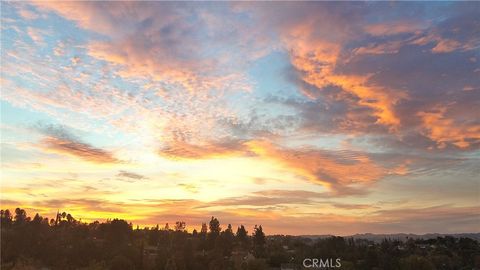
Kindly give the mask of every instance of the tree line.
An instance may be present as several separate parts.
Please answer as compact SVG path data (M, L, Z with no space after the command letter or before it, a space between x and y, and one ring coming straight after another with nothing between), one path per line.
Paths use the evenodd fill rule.
M261 225L255 226L250 234L242 224L234 230L230 224L223 228L217 218L211 217L209 222L202 224L200 231L187 232L185 222L177 221L172 227L168 223L161 227L159 225L149 228L133 228L132 224L122 219L113 219L102 222L95 221L90 223L81 222L68 213L58 213L55 218L49 219L36 214L32 219L22 208L16 208L13 214L8 210L1 210L1 269L96 269L197 270L222 270L303 269L303 261L307 258L340 258L343 269L480 269L480 247L478 241L468 238L440 237L436 239L424 240L409 239L405 242L392 239L385 239L380 243L362 239L332 237L315 239L281 235L266 236Z

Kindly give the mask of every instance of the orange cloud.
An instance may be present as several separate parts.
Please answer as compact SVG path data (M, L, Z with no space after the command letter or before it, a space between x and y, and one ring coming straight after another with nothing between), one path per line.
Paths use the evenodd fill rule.
M284 34L287 45L291 51L291 61L296 70L300 72L301 79L306 83L316 87L320 93L324 88L334 85L346 92L352 94L359 99L358 105L373 109L373 116L377 118L377 123L388 127L394 131L400 124L399 117L395 114L394 107L397 102L407 97L405 92L393 89L388 89L374 84L369 81L371 75L352 75L342 74L336 71L336 67L341 61L340 55L343 44L319 37L313 36L316 26L305 21L305 23L292 28L289 32ZM388 48L370 48L367 52L371 53L380 50L396 50L397 45L393 44ZM311 98L315 98L315 93L303 93Z
M382 23L370 24L364 26L364 31L369 34L375 36L394 35L408 33L413 33L417 31L422 30L428 26L424 23L412 21L395 21L391 22L386 22Z
M231 88L238 90L249 90L250 86L246 77L237 72L230 71L231 63L227 63L220 70L217 66L226 55L218 55L214 58L202 56L202 48L196 33L199 24L205 24L209 22L203 17L194 23L188 23L178 6L169 3L127 2L108 3L92 2L40 2L34 2L37 8L55 12L67 19L75 21L79 27L102 34L108 37L108 41L90 42L86 47L89 55L98 59L106 61L120 69L116 73L124 78L141 77L164 82L181 87L191 92L195 91ZM218 72L222 69L226 72ZM140 32L138 27L142 27Z
M428 34L421 35L412 40L409 44L421 45L425 45L431 43L436 45L431 49L431 52L436 53L449 53L455 51L466 51L473 50L479 47L480 43L478 39L473 38L465 41L460 41L453 39L443 37L436 33L426 33Z
M405 45L403 41L393 41L384 43L379 44L375 44L377 43L370 44L364 47L360 47L353 50L354 55L355 54L379 54L377 55L384 54L390 54L397 53L401 47Z
M447 144L451 144L459 148L464 149L469 148L472 144L476 144L480 142L480 125L476 124L460 123L451 118L446 117L447 109L446 107L437 106L433 111L419 112L417 115L422 119L423 127L423 134L436 142L438 148L445 148Z
M145 77L149 77L157 81L162 81L177 85L191 92L212 89L222 89L226 81L225 77L210 76L198 74L198 70L206 71L210 69L210 63L198 60L181 60L173 55L175 53L166 49L160 44L153 50L149 51L149 48L141 48L146 44L138 44L139 41L134 38L127 38L127 39L113 43L96 42L89 45L88 50L89 55L98 59L103 60L120 67L118 74L124 78ZM243 79L238 77L237 81Z
M132 3L125 2L121 3L110 3L107 5L103 5L107 3L83 2L73 2L45 1L34 1L31 3L41 10L52 11L64 17L75 21L80 27L102 33L112 33L115 29L115 25L106 19L105 12L109 13L108 15L112 16L121 12L123 8L134 8Z
M319 183L339 192L341 187L346 187L353 184L368 184L374 182L387 175L388 170L372 161L368 156L361 154L341 154L337 156L334 154L317 150L303 149L299 150L281 149L269 143L257 141L253 141L248 143L254 153L267 158L277 161L280 165L293 171L313 182Z
M205 142L198 145L188 143L184 141L177 141L159 150L159 155L172 159L185 159L189 160L217 158L235 156L256 156L263 159L272 160L278 164L280 169L291 171L314 183L321 184L334 191L340 193L361 192L352 189L350 186L363 186L373 183L390 174L394 174L403 175L408 173L408 165L404 164L391 168L378 164L366 154L354 152L345 152L331 151L307 148L295 149L284 148L269 142L257 140L243 141L234 140L230 141Z

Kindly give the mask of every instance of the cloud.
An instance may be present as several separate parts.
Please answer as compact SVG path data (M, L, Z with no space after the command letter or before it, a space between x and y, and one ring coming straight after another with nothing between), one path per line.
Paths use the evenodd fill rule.
M176 185L180 187L186 191L193 193L197 193L199 192L199 188L196 184L188 183L179 183L181 184Z
M405 174L408 170L404 164L398 165L381 164L370 158L368 154L354 151L337 151L325 150L308 147L292 149L276 145L267 141L256 140L244 141L225 139L221 141L213 141L197 145L181 141L160 150L159 155L172 159L208 159L233 156L254 156L262 159L274 161L280 169L290 171L311 182L323 185L338 194L360 194L365 192L361 188L372 184L388 175L397 174Z
M439 107L434 110L427 112L420 112L417 114L422 120L424 129L424 134L431 139L436 142L438 148L445 148L448 142L449 143L459 148L464 149L474 145L480 145L480 124L459 123L455 123L455 119L444 117L447 110L447 107Z
M405 4L387 5L383 3L374 3L375 8L360 3L348 5L340 11L328 3L293 4L290 15L273 25L267 22L278 20L277 15L286 12L288 4L275 6L271 11L261 7L252 12L258 15L262 21L277 31L290 55L291 68L285 75L296 83L306 99L286 97L280 102L297 110L300 116L300 132L313 134L317 132L339 134L353 134L367 136L377 136L382 134L400 142L408 142L416 152L442 148L434 146L447 145L452 149L466 151L478 149L478 123L473 115L478 113L478 90L468 94L462 89L476 89L480 85L475 50L480 44L478 37L478 6L471 3L452 3L445 7L438 7L437 12L445 15L440 19L431 18L425 11L426 6L422 4L408 5L413 14L406 14ZM432 135L432 127L424 119L440 107L445 107L440 126L448 125L449 132L444 129L437 135ZM378 20L368 20L373 16L377 17L382 13ZM459 134L466 134L465 138L459 138ZM352 12L353 16L344 16Z
M143 175L127 171L121 170L117 175L117 177L121 178L125 178L133 180L140 180L149 179Z
M22 204L21 203L20 201L5 199L2 198L1 200L0 198L0 202L2 206L2 209L8 209L8 207L17 207Z
M313 192L301 190L267 190L265 191L261 191L253 192L251 195L238 197L231 197L203 204L196 207L198 209L217 207L223 208L232 206L239 207L243 206L254 207L277 207L283 205L291 205L300 204L305 205L314 204L317 199L321 199L329 196L323 193Z
M40 45L44 44L44 40L45 32L31 27L28 27L27 32L30 37L35 43Z
M81 210L86 211L105 212L110 213L114 212L119 214L128 211L125 207L126 205L123 203L117 202L113 202L106 200L99 199L79 198L73 198L69 199L65 198L63 199L54 199L40 200L36 201L34 205L37 207L45 207L51 209L58 209L62 211L73 211L75 212Z
M398 52L404 45L405 44L401 41L390 41L392 42L378 44L376 43L371 43L364 47L360 47L353 50L353 53L357 55L366 54L379 54L377 55L384 54L393 54L398 53Z
M112 19L117 16L122 15L122 11L128 11L130 7L129 15L134 15L135 4L131 3L113 3L109 4L105 3L81 2L61 2L57 3L51 2L37 1L31 3L40 11L52 11L60 15L75 21L80 27L88 29L95 29L95 31L104 34L118 31L118 30ZM135 16L123 16L127 20L137 19Z
M240 16L228 8L228 4L210 7L193 3L112 3L106 4L89 2L51 3L39 1L25 4L25 8L35 11L43 17L50 20L54 13L72 22L64 21L68 27L79 32L80 39L62 38L56 28L54 37L59 37L57 44L47 43L46 50L51 52L47 58L31 44L30 39L20 39L5 53L5 74L12 83L2 91L2 98L15 105L47 113L62 122L72 122L80 129L91 131L92 120L102 122L100 133L126 133L149 140L151 147L161 141L170 141L176 132L190 133L192 137L213 137L228 131L217 122L220 117L230 117L234 114L226 105L229 93L252 91L250 79L245 72L245 65L251 58L247 51L255 46L246 47L239 33L231 28L219 27L214 23L224 14L232 14L232 20L239 20ZM20 35L28 35L28 30L20 28ZM34 75L24 77L23 72ZM237 25L233 21L228 25Z
M363 193L358 188L370 185L390 174L403 173L398 167L389 168L378 163L371 159L367 154L351 151L331 151L307 148L294 149L282 148L267 142L257 141L248 142L251 151L260 156L278 162L279 166L292 171L314 183L322 184L338 194Z
M190 230L200 227L202 222L208 222L209 217L214 216L220 219L222 227L230 223L234 228L242 224L246 226L248 230L256 224L262 224L267 234L325 234L346 235L369 232L382 233L400 233L404 232L421 234L434 232L443 233L475 232L478 226L478 207L457 207L449 205L436 205L428 207L423 207L376 209L372 207L373 212L359 205L338 204L338 206L363 211L354 215L347 215L325 211L321 212L298 213L298 209L267 207L250 207L238 206L231 210L225 209L221 210L196 208L204 203L193 200L144 200L136 202L121 202L93 199L49 199L36 201L31 205L24 205L29 214L38 213L53 218L57 210L71 212L76 219L87 221L101 220L107 217L114 217L125 218L134 224L151 226L157 224L173 223L181 220L186 222ZM7 205L11 209L20 205ZM301 232L297 228L302 228Z
M28 9L24 8L20 8L18 11L19 15L23 18L27 20L35 20L39 18L40 16L36 13Z
M363 209L380 208L377 206L373 206L369 204L357 204L339 203L333 203L335 204L331 204L335 207L341 209L354 210Z
M88 108L100 108L94 117L108 114L113 125L134 130L139 124L133 119L140 115L160 141L173 141L175 132L191 133L191 137L201 137L209 141L236 131L237 126L223 126L220 119L238 119L236 113L225 107L226 95L239 90L251 90L249 81L244 72L248 62L258 58L257 52L278 50L288 53L291 66L287 76L297 85L306 100L297 100L295 106L302 118L297 134L313 132L368 134L390 134L399 139L415 137L418 141L433 140L431 144L438 144L419 120L407 116L430 111L439 104L443 106L453 98L460 102L458 96L446 93L462 89L476 89L479 82L474 79L478 64L470 62L478 45L475 5L471 3L448 3L448 7L436 6L436 11L444 16L432 16L426 11L429 7L421 3L388 5L384 3L282 3L274 6L268 3L232 3L215 6L193 4L155 3L110 3L107 10L105 3L75 2L58 4L35 2L34 6L42 11L52 11L76 23L79 27L102 35L102 39L91 39L84 47L86 54L96 60L106 61L112 73L128 81L147 79L144 90L133 94L137 99L131 100L120 91L97 91L104 94L79 93L79 98L65 89L57 89L61 95L51 92L32 95L44 106L65 107L83 111L76 101L89 100ZM232 15L227 28L216 24L223 13ZM252 131L241 134L244 138L257 132L255 125L241 126ZM446 143L461 150L469 150L475 146L458 147L458 143L452 141ZM292 120L285 121L283 129L296 129ZM202 149L189 149L193 155L201 155ZM452 121L456 123L466 115L457 114ZM243 15L250 17L255 27L243 19ZM426 97L424 93L434 91L439 95ZM459 69L446 70L453 62ZM149 91L155 91L159 96L152 99ZM190 16L182 10L187 8L194 15Z
M213 214L224 222L267 225L268 232L292 233L325 231L330 233L465 230L474 230L477 223L471 214L477 208L448 205L423 208L411 197L409 209L363 202L382 194L384 186L408 179L409 185L399 185L405 194L429 191L429 205L444 201L468 205L472 196L462 197L476 175L476 152L480 146L478 30L478 4L471 2L433 4L369 2L343 3L313 2L296 3L240 2L215 4L203 3L115 2L35 2L26 4L12 3L4 6L21 8L5 21L7 47L2 57L2 99L15 107L34 111L85 132L106 140L115 137L115 150L105 149L81 136L73 136L68 128L42 127L39 146L44 152L71 156L97 164L125 164L116 156L137 154L149 162L157 156L180 161L176 164L162 158L161 165L186 176L185 182L167 185L181 193L202 198L207 190L191 181L197 176L187 172L191 160L237 158L260 161L278 174L285 172L304 186L323 185L326 192L280 189L292 183L282 176L282 181L262 176L248 178L256 183L252 188L267 188L266 181L274 180L275 190L241 191L209 203L191 199L129 200L131 193L123 193L122 203L107 198L131 183L119 181L97 181L97 172L92 172L95 183L113 184L114 191L105 192L94 184L79 187L77 182L65 184L61 190L75 189L84 193L62 199L58 193L60 181L49 178L50 174L72 169L83 170L82 163L65 168L49 161L51 157L34 155L17 158L7 150L7 178L28 168L39 179L48 174L48 182L32 178L41 190L29 189L7 190L8 199L39 209L71 208L86 219L119 216L143 224L182 220L198 225ZM145 179L142 166L137 171L115 169L104 174L133 182ZM285 68L272 79L284 75L289 81L277 87L259 72L251 70L258 65L263 69ZM447 173L468 178L448 191L450 185L433 178ZM50 11L66 19L61 25L69 30L65 37L56 24L59 18ZM165 188L163 182L148 181L146 188ZM430 192L432 183L439 186L447 193ZM98 201L84 196L93 194L107 197ZM19 152L28 144L10 143ZM17 132L12 131L14 140L24 140ZM34 26L31 20L42 19L42 23ZM251 84L253 79L259 79L258 85Z
M375 36L379 36L396 35L408 33L414 33L423 30L429 26L429 22L422 21L404 20L404 21L401 20L397 21L393 21L380 23L366 24L363 28L366 33Z
M344 49L353 39L361 37L361 25L365 23L366 9L363 4L341 5L332 6L328 3L307 3L293 6L295 16L292 20L287 19L277 26L273 26L279 33L281 38L290 54L291 63L300 81L310 87L305 89L301 84L302 93L312 100L321 97L329 99L329 95L323 95L324 89L334 87L354 98L352 102L357 106L370 109L369 114L373 116L376 124L385 126L393 130L399 126L399 121L394 109L395 104L407 96L402 90L383 87L370 81L372 74L346 74L336 68L345 60ZM265 12L266 21L277 16L267 11L261 10L259 12ZM285 8L282 4L275 9ZM283 10L279 12L287 12Z
M408 208L385 210L378 210L374 215L374 226L376 229L381 228L386 231L427 233L428 232L437 232L450 233L469 232L476 231L472 225L478 222L478 215L476 213L480 210L478 206L457 207L446 205L440 205L436 206L419 208Z
M102 149L96 148L88 144L76 141L73 141L65 139L52 137L47 137L41 141L45 146L46 150L54 153L70 155L76 157L83 159L90 162L102 164L103 163L118 163L121 161L114 157L112 153Z
M478 149L478 145L474 142L478 140L478 134L474 134L479 124L474 115L479 113L477 107L479 91L462 91L467 86L475 88L480 82L475 71L478 65L470 60L476 54L472 51L462 52L457 51L441 55L424 51L432 46L426 45L422 46L406 46L394 54L371 56L357 56L351 59L349 66L342 67L351 70L361 70L367 73L377 72L371 79L378 84L406 89L409 97L396 104L394 108L402 128L395 132L397 139L411 145L415 152L430 149L445 149L436 147L442 145L454 149L465 151ZM441 127L437 129L438 134L434 135L431 131L437 124ZM460 138L462 133L464 133L465 138ZM455 69L451 69L451 65L455 65ZM446 124L449 128L443 128ZM424 142L430 140L429 144ZM422 65L417 64L422 61Z
M332 202L331 199L337 197L337 196L327 192L317 192L302 190L264 190L253 192L247 196L235 197L230 197L203 204L196 207L196 209L213 208L220 208L225 209L231 207L251 207L252 209L263 208L280 209L283 207L294 207L300 205L304 208L308 206L331 206L337 208L349 210L369 209L380 208L376 206L368 204L358 204L346 203Z
M206 17L207 11L204 6L195 4L157 3L151 2L123 3L114 3L74 2L55 4L40 2L35 4L39 8L56 12L67 19L75 21L81 28L100 33L108 38L108 41L94 41L89 43L87 47L87 53L91 56L109 63L119 68L118 75L127 78L148 78L174 85L190 92L222 89L226 87L232 87L232 83L241 90L249 88L245 79L226 65L221 69L217 68L221 60L227 58L228 53L223 52L221 44L209 43L209 46L217 47L216 51L218 55L212 58L210 49L203 46L212 38L209 34L219 36L218 42L227 39L222 35L229 35L227 29L217 27L216 32L198 31L199 28L208 30L211 26L209 20L217 14L210 14ZM183 10L188 9L193 15L188 15ZM228 71L222 73L220 70Z
M39 126L38 130L42 132L46 135L41 141L40 147L46 151L63 155L67 155L79 158L91 162L100 164L117 163L121 163L121 161L114 157L113 153L93 146L87 143L82 142L77 138L69 133L65 128L60 126L58 127L50 125L51 126Z
M171 142L159 150L159 155L173 159L197 159L220 158L228 156L240 155L244 155L248 153L248 150L245 146L243 141L224 139L219 141L206 142L199 144L194 144L181 140L176 140Z

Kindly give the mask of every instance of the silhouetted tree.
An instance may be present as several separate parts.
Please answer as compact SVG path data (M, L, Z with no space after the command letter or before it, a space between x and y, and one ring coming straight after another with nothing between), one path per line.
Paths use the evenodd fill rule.
M12 217L11 212L7 209L5 210L1 210L1 223L0 223L2 227L9 227L12 223Z
M217 237L220 233L221 229L220 227L220 223L217 218L212 217L210 222L209 225L209 231L210 235Z
M410 238L406 241L385 239L380 243L362 239L334 237L314 239L279 235L266 237L261 226L255 226L252 236L248 236L244 226L239 226L235 238L230 223L225 230L220 232L220 222L213 217L210 221L210 232L204 223L199 234L185 232L183 222L175 225L175 230L159 230L159 227L132 230L132 224L120 219L108 220L102 223L95 221L88 224L75 220L71 214L64 212L57 212L57 219L50 222L37 213L33 218L28 217L24 209L17 208L12 219L11 211L1 210L1 254L0 269L96 269L100 270L111 269L160 270L170 269L185 270L215 270L262 269L279 268L281 264L288 262L301 266L303 258L342 258L342 269L357 269L361 270L380 269L405 270L414 269L437 269L441 270L460 269L480 269L480 245L478 241L470 238L442 237L427 240ZM204 249L201 242L216 235L213 249ZM249 245L240 243L251 243L255 259L248 256L246 250L250 251Z
M27 218L26 213L24 209L16 208L15 211L15 218L14 216L15 223L16 225L20 225L26 222Z
M236 238L240 245L243 249L247 249L248 247L249 242L248 233L243 224L241 226L237 228L236 237Z
M232 251L235 238L233 233L231 224L228 224L227 229L221 233L220 241L216 241L220 244L218 248L221 249L224 256L230 256Z
M210 223L209 224L208 243L208 248L211 249L215 246L215 243L219 235L221 230L220 223L217 218L211 217Z
M202 223L201 231L200 233L206 236L208 231L208 227L207 227L206 223Z
M174 228L176 232L177 231L183 231L181 232L185 231L186 225L186 223L182 221L177 221Z
M255 257L265 257L266 253L265 251L265 247L266 241L262 226L261 225L259 226L255 225L253 235L253 249Z

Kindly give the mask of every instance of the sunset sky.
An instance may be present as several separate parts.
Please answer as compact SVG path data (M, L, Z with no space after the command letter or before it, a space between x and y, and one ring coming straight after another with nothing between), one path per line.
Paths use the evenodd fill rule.
M223 226L244 224L251 233L254 224L262 224L267 234L328 234L347 235L357 233L437 232L444 233L479 232L480 222L480 2L307 2L14 2L1 2L1 209L23 207L31 216L37 212L52 218L58 210L72 213L75 218L90 221L119 217L144 227L184 220L191 231L212 216L218 217Z

